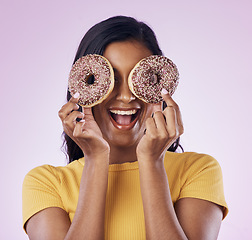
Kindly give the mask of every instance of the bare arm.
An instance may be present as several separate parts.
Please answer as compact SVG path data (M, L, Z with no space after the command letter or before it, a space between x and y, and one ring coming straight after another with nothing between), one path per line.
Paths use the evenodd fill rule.
M65 235L66 235L71 223L70 222L68 215L63 209L56 207L52 207L41 211L37 213L30 218L26 224L26 230L29 237L29 239L33 240L40 239L53 239L57 240L60 239L64 239Z
M107 187L108 177L108 164L105 160L103 165L101 162L99 164L85 163L85 167L84 167L79 195L79 199L75 215L73 221L65 239L104 239L104 226L105 208Z
M179 239L206 240L212 240L217 239L223 215L221 208L217 205L213 203L199 199L189 198L180 199L175 205L175 209L174 209L170 194L169 185L165 170L162 164L154 166L152 165L148 166L139 164L140 172L140 176L141 190L143 201L146 226L147 239L170 239L175 240Z
M181 239L187 239L181 226L176 215L171 198L170 193L169 186L164 168L161 164L150 165L142 163L139 163L140 179L141 192L143 201L147 239L153 239L166 240L170 239L174 240Z
M26 227L28 235L31 240L39 239L40 240L51 240L89 239L96 240L104 238L104 225L105 207L107 187L108 178L109 156L109 147L107 143L102 137L102 135L94 119L90 108L83 110L85 114L78 112L77 99L72 98L68 103L63 106L59 113L61 119L63 124L64 130L79 146L83 150L85 157L85 163L80 184L80 188L77 208L72 222L71 224L68 215L63 209L57 208L48 208L32 216L27 223ZM76 118L84 118L86 121L76 122Z
M107 184L107 177L108 173L107 166L100 164L99 165L85 163L85 167L84 167L80 186L79 199L74 218L72 224L71 224L67 213L62 208L48 208L39 212L29 219L26 225L26 229L29 237L32 240L40 239L41 240L46 239L44 240L81 239L104 239L104 225L105 207Z
M176 205L176 212L171 199L169 185L163 161L165 152L169 147L183 132L183 126L179 109L176 103L172 100L170 96L162 94L168 106L162 113L161 111L155 112L154 116L146 121L146 133L141 140L138 146L137 151L140 175L140 182L145 218L147 240L148 239L170 240L191 239L213 240L217 238L222 218L222 211L218 206L210 202L197 199L188 198L179 200Z
M223 216L223 213L221 207L211 202L199 199L191 198L185 198L179 200L175 205L175 210L180 223L189 240L190 239L199 239L210 240L217 239Z

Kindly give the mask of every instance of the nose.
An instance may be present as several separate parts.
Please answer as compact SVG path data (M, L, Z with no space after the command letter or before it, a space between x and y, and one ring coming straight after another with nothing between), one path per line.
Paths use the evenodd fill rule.
M128 84L128 80L129 79L126 78L122 79L122 82L121 80L118 87L116 99L125 103L128 103L136 99L136 98L132 93L129 88Z

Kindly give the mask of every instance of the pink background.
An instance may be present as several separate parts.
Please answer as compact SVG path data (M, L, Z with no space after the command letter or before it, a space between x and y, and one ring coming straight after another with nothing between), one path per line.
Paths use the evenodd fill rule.
M180 71L181 78L179 87L174 96L182 111L185 131L181 141L185 150L207 153L215 157L222 167L224 179L226 200L229 206L230 212L228 216L223 222L219 238L224 240L251 239L252 232L251 225L251 185L252 181L251 146L251 94L251 52L252 34L251 29L252 17L251 13L252 3L248 0L218 0L204 1L200 0L182 1L156 0L102 1L30 0L1 0L0 5L1 42L0 46L1 60L1 162L0 184L3 191L0 198L1 208L1 224L0 239L29 239L22 230L21 191L24 176L33 167L44 164L62 165L66 163L64 154L60 151L62 127L57 115L59 109L65 101L65 96L68 76L78 44L84 33L94 24L108 17L120 14L133 16L148 23L156 33L164 53L176 63Z

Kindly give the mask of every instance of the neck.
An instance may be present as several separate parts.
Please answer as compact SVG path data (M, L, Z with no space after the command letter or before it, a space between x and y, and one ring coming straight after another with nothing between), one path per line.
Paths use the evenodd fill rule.
M136 148L131 146L129 147L112 147L111 145L110 151L110 155L109 164L120 164L128 162L132 162L137 161L136 152Z

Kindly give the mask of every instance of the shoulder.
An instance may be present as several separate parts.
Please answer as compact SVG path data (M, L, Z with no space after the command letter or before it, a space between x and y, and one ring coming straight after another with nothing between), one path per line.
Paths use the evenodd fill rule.
M78 189L78 184L80 180L83 167L83 164L78 160L77 160L67 165L60 167L56 167L49 165L43 165L35 168L29 171L26 175L23 182L22 193L23 217L23 222L24 226L28 219L36 213L46 208L53 207L57 207L65 209L64 198L71 189L75 186L75 189Z
M61 201L61 198L65 188L69 188L72 184L77 185L80 180L83 167L79 160L77 160L65 166L56 167L49 165L43 165L35 168L29 171L26 175L23 182L22 192L23 200L23 205L28 206L30 205L31 199L38 201L42 199L50 199L57 202Z
M165 160L169 160L167 159L174 160L192 161L195 161L199 159L203 160L204 162L207 161L207 162L212 161L216 161L216 159L210 155L202 153L192 152L182 152L184 153L170 152L168 150L165 156Z
M210 168L215 169L219 169L220 171L220 166L217 160L213 157L207 154L198 153L194 152L187 152L181 153L167 152L165 156L164 163L166 167L175 167L180 169L181 170L183 169L184 172L191 171L200 171L204 169L208 169Z
M26 182L33 181L34 183L39 182L43 182L48 183L53 181L54 182L60 182L69 175L75 174L79 172L83 167L80 160L77 160L65 166L57 166L57 167L50 165L44 165L36 167L29 171L26 175L24 179L24 185Z
M213 157L207 154L196 153L194 152L174 153L168 152L165 157L165 167L169 181L171 178L171 183L177 184L179 181L179 194L178 199L189 197L192 198L196 198L210 201L224 207L224 217L227 213L227 205L225 201L223 184L223 180L222 171L220 165L217 160ZM169 177L170 174L173 177Z
M56 178L57 180L57 167L56 167L49 165L43 165L34 168L27 173L25 177L24 182L29 179L29 178L34 180L34 181L39 178L47 180L45 179Z
M220 165L217 160L213 157L207 154L198 153L194 152L174 153L168 152L165 157L164 163L167 174L171 174L175 176L176 179L180 179L181 184L186 185L193 182L198 184L200 182L217 182L222 183L222 171Z

